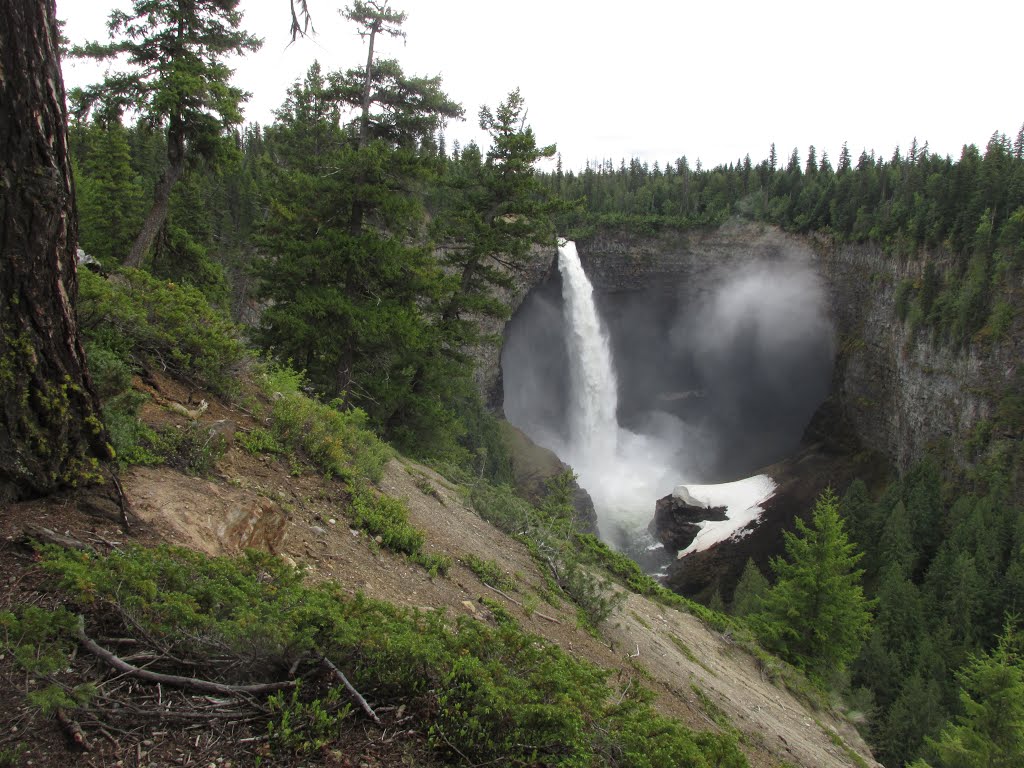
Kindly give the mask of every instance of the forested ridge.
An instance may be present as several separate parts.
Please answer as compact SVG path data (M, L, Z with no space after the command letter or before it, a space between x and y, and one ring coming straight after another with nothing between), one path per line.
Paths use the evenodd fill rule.
M112 45L82 44L74 54L164 56L171 76L146 83L121 77L72 94L68 136L75 185L79 242L105 276L83 274L78 312L111 443L122 465L158 463L183 447L138 426L140 399L130 386L131 373L154 365L227 397L237 395L234 368L253 345L275 371L301 370L304 390L341 416L344 430L371 430L397 449L460 476L507 482L509 466L496 424L474 386L472 348L499 341L486 336L478 320L508 316L493 290L509 286L533 245L608 229L640 232L718 226L737 215L841 243L871 243L892 259L920 264L919 275L898 285L895 313L922 343L977 349L1004 341L1019 323L1024 262L1024 127L1015 138L996 132L985 147L965 146L959 158L941 157L916 141L888 156L843 150L835 162L812 147L781 160L772 144L767 158L706 169L683 158L662 165L633 160L543 173L539 161L556 155L526 124L526 98L514 89L476 116L490 144L447 147L445 126L464 112L435 79L407 75L397 61L374 59L373 34L401 34L402 14L377 4L353 3L346 16L366 33L368 65L330 73L315 65L297 76L270 125L240 125L244 94L230 88L227 68L182 56L187 24L175 18L179 35L169 49L115 41L131 24L162 41L167 35L141 0L136 13L112 20ZM840 692L864 712L863 730L887 766L925 760L934 767L1018 765L1024 753L1024 653L1018 629L1024 605L1024 448L1024 374L1000 383L994 419L979 424L964 451L941 445L885 489L859 483L821 499L770 574L747 573L732 603L731 631L746 632L811 676L817 686ZM836 612L795 612L818 545L840 580L828 602ZM200 28L219 19L222 50L253 50L259 43L241 32L233 2L195 9ZM657 591L628 565L598 547L600 561L636 590ZM680 754L707 749L678 736ZM195 105L197 80L215 101ZM725 744L721 766L743 759ZM566 590L579 571L563 571Z

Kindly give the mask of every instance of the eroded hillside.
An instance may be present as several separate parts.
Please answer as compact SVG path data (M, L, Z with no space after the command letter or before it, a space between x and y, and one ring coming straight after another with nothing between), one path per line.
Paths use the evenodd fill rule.
M254 448L244 437L263 426L259 408L228 406L208 395L209 408L197 414L200 394L160 377L142 386L152 397L142 411L148 424L214 435L226 448L204 478L163 466L130 468L120 476L124 509L113 486L10 507L3 513L5 609L23 600L45 605L56 599L23 542L26 535L49 538L43 528L103 553L132 544L178 544L209 555L235 555L253 546L303 568L311 581L333 581L348 595L362 595L413 609L495 625L510 614L520 627L576 657L607 669L620 701L637 685L652 689L657 710L695 730L733 733L752 766L846 766L872 764L866 747L848 721L793 694L784 684L783 666L757 659L732 637L708 627L695 617L629 592L594 632L581 623L577 606L564 596L553 596L549 577L525 545L483 520L470 503L466 491L430 469L401 458L390 459L377 486L383 494L406 501L411 525L425 535L422 550L430 562L452 561L446 575L433 574L404 556L387 551L381 539L358 529L351 520L351 499L342 482L326 479L301 459ZM26 765L74 765L267 764L265 724L257 718L237 724L211 717L208 722L140 717L134 722L81 715L88 752L66 741L70 729L28 702L24 693L38 687L7 653L0 663L4 681L5 745L24 744ZM307 756L300 764L389 765L430 754L401 707L381 706L379 726L357 713L358 727L349 731L342 748ZM123 680L82 651L67 682L93 675L102 693ZM131 684L142 709L168 689L136 681ZM371 707L376 704L373 691L365 691Z

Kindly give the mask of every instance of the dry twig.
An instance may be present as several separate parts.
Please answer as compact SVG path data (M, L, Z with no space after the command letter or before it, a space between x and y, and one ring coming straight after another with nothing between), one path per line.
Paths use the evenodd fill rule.
M511 602L521 607L525 611L530 612L523 604L523 603L513 598L501 590L485 582L481 582L486 587L492 590L505 598ZM554 617L549 616L539 611L534 610L533 613L539 617L553 623L561 624L560 620Z
M380 719L365 699L351 683L340 669L324 655L321 654L323 663L334 673L357 702L363 710L376 724L381 725Z

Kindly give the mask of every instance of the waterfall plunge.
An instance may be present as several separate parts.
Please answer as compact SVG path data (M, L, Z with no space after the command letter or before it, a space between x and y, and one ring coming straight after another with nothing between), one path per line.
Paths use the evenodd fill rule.
M760 475L721 485L678 485L681 479L692 472L686 457L687 425L668 415L657 430L640 435L617 425L617 384L608 335L603 328L593 298L593 288L582 267L573 241L559 240L559 269L563 279L563 307L570 369L569 438L567 444L550 446L571 464L594 502L603 539L618 547L631 549L636 556L654 544L646 529L656 499L674 492L696 504L727 507L728 520L703 523L697 538L685 552L697 551L736 534L760 516L762 503L774 493L775 484L768 476Z
M602 326L594 303L592 286L581 265L574 242L559 240L559 270L563 279L564 314L568 331L567 344L570 362L570 378L573 395L569 416L570 444L574 450L590 461L613 458L617 440L617 386L607 333Z
M558 249L563 288L563 309L567 335L571 391L568 416L569 438L567 444L550 446L574 468L581 484L590 494L594 502L603 538L618 545L647 539L646 526L651 517L654 501L672 491L679 478L678 456L679 446L662 436L636 434L620 427L617 421L617 384L609 340L594 303L592 286L583 269L573 241L560 240Z

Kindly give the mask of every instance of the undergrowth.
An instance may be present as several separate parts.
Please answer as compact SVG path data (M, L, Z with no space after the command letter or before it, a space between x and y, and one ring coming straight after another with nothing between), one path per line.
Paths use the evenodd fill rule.
M135 639L137 648L148 648L155 658L149 669L229 682L279 682L294 673L302 683L264 699L259 707L272 748L283 754L309 755L333 744L346 724L362 715L332 676L313 674L323 658L330 659L382 714L400 706L410 715L401 727L417 731L439 758L481 764L658 768L674 766L737 768L748 765L732 736L694 732L653 712L650 693L634 684L621 691L610 685L608 673L517 627L514 621L497 613L494 627L474 618L403 609L360 596L348 597L331 583L307 584L301 572L268 555L252 552L238 559L212 558L185 549L132 547L106 556L44 548L41 564L65 593L65 604L87 615L91 635ZM41 650L20 652L29 661L52 656L51 668L72 663L67 636L73 616L71 612L24 608L20 619L13 612L0 615L4 648L29 646Z
M107 279L85 269L79 271L79 294L77 307L81 330L88 346L89 362L102 387L115 387L119 392L127 387L126 372L148 367L167 371L178 378L205 386L218 394L230 396L239 390L234 368L245 358L245 349L238 337L237 329L226 316L210 306L203 294L195 288L156 278L141 270L122 268Z

